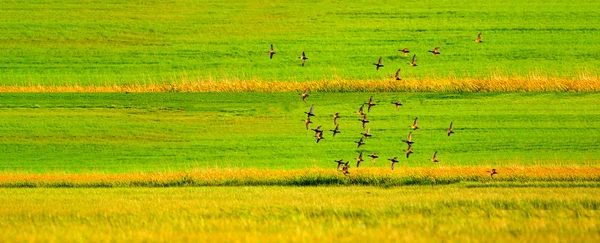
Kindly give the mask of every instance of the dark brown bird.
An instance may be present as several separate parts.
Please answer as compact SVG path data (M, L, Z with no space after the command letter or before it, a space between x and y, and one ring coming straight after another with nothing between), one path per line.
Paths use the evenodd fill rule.
M315 133L315 137L316 137L318 133L322 133L324 131L320 128L322 128L322 126L319 126L315 129L310 129L313 130Z
M481 35L482 35L481 31L478 35L476 40L473 41L479 43L483 42L482 39Z
M271 44L271 48L269 52L268 52L270 56L270 59L272 59L273 55L277 53L274 51L273 44Z
M370 138L372 135L370 133L370 128L369 128L363 133L359 133L362 135L366 138Z
M449 129L447 131L448 136L449 136L454 133L453 128L453 122L451 122L450 125Z
M403 53L406 58L407 55L410 51L409 52L408 48L404 48L401 50L397 50Z
M374 153L368 156L372 158L372 163L375 164L377 158L380 158L375 154L377 153Z
M433 162L438 162L437 155L438 152L436 151L433 156L431 160Z
M337 170L341 170L339 169L347 162L342 161L344 160L342 159L338 160L333 160L338 163L337 168Z
M412 148L412 144L409 144L407 150L405 150L406 154L406 157L409 158L410 154L411 154L413 153Z
M396 110L399 110L400 106L402 106L402 103L399 101L394 101L396 102L391 102L391 104L394 104L396 108Z
M427 52L431 52L436 56L438 56L440 54L439 49L439 47L435 47L434 50L430 50Z
M308 58L306 57L305 52L302 52L302 56L298 57L302 60L302 67L304 67L305 63L305 62Z
M333 132L332 138L333 136L334 138L337 133L341 133L339 130L339 124L337 124L334 130L329 130Z
M357 148L360 148L360 146L366 144L364 143L364 139L362 136L359 141L355 141L356 144L357 142Z
M395 170L394 169L395 162L396 163L398 162L397 157L395 157L391 159L387 159L391 161L391 170Z
M313 122L309 119L311 118L309 116L305 121L305 126L308 131L309 127L309 124Z
M376 66L376 70L380 69L379 68L384 66L382 63L382 57L380 57L377 63L374 63L372 64Z
M496 169L492 169L491 171L487 171L487 172L492 174L490 174L492 180L493 179L495 178L493 177L494 175L499 173L496 172Z
M340 119L339 113L336 113L333 115L334 119L334 124L337 125L337 121L339 117Z
M410 127L414 130L415 130L419 129L418 124L418 117L416 117L412 126L408 126Z
M413 57L411 63L409 63L409 65L414 67L419 65L416 64L416 55L413 55Z
M363 162L364 161L362 157L363 157L363 152L360 152L359 156L356 158L357 162L357 167L356 165L357 169L360 165L362 161Z
M399 77L400 71L402 69L398 69L395 74L395 80L401 80L400 75Z
M407 137L407 140L401 140L406 143L408 144L406 145L411 145L415 142L412 142L412 133L411 131Z
M314 108L314 105L312 105L309 111L310 112L303 112L308 115L308 118L312 117L310 116L315 116L313 112Z
M369 121L367 118L367 116L366 114L363 115L363 119L357 119L362 122L362 125L363 129L366 128L366 123L370 122Z
M373 100L373 96L370 96L369 102L367 103L368 107L368 112L370 112L372 107L376 105Z
M304 101L305 104L306 102L306 100L309 95L308 93L308 89L305 89L303 93L299 95L303 96L302 97L303 102Z
M364 108L364 104L362 105L361 106L357 112L359 115L364 115L365 114L363 110Z
M342 169L344 175L347 176L345 175L349 174L349 161L347 161L344 165Z
M320 132L316 134L315 133L316 143L319 143L320 140L324 139L322 130L321 132Z

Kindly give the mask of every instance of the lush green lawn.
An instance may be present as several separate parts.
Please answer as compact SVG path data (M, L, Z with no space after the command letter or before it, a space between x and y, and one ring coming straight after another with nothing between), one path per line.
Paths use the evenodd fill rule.
M142 2L50 0L41 2L21 1L2 1L0 15L0 85L46 84L111 84L191 81L212 79L307 80L339 78L350 79L376 79L392 77L397 68L403 68L404 79L456 76L460 77L527 76L533 73L542 76L577 77L581 72L597 76L600 63L599 1L581 0L568 1L520 0L498 1L447 0L441 1L422 0L416 1L269 1L146 1ZM397 50L406 47L418 56L418 67L411 68L407 65L408 59L400 55ZM303 69L297 58L304 50L309 59ZM377 72L372 64L381 56L385 67ZM277 53L271 61L268 57L269 44L274 44ZM441 55L436 57L426 52L436 46L441 47ZM481 31L484 43L472 42Z
M298 94L290 93L18 93L2 93L0 97L0 169L6 171L137 172L165 170L177 171L195 168L262 168L281 169L304 168L334 168L336 159L353 160L362 150L365 154L365 167L390 167L387 159L399 155L400 163L396 166L438 166L429 160L436 150L441 164L447 166L470 165L568 165L597 164L600 157L600 121L599 94L558 93L542 94L515 93L511 94L476 93L466 94L432 93L312 93L305 105ZM362 102L366 102L372 94L377 104L369 114L372 137L358 150L354 142L361 137L362 128L356 111ZM323 124L325 139L316 144L312 131L305 129L303 121L311 104L315 104L312 128ZM421 129L413 132L414 152L409 159L405 159L403 150L408 146L402 142L411 130L409 126L415 117L419 117ZM334 138L329 130L334 129L332 115L340 111L340 133ZM376 165L372 165L366 155L375 152L381 157ZM405 105L397 111L389 101L401 100ZM455 133L449 138L445 131L453 121Z
M449 186L383 188L375 187L219 187L163 188L77 189L0 189L0 237L8 242L39 241L216 241L324 241L328 242L373 240L382 241L394 240L413 241L462 241L469 239L476 241L525 241L546 242L551 241L592 242L600 240L598 210L600 205L598 188L464 188Z

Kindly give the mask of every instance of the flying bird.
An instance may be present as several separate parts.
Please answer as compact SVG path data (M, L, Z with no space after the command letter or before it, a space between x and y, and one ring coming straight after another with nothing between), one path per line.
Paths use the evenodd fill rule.
M273 55L277 53L274 51L273 44L271 44L271 48L269 52L268 52L270 56L270 59L272 59Z
M478 35L476 40L473 41L479 43L483 42L481 37L482 33L480 32Z
M363 133L359 133L362 135L366 138L370 138L372 135L370 133L370 128L369 128Z
M344 175L347 176L345 175L349 174L349 161L347 161L344 165L342 169Z
M316 142L317 143L319 143L320 140L324 139L322 130L321 132L315 134Z
M334 130L329 130L333 132L332 138L333 136L334 138L337 133L341 133L339 130L339 124L337 124Z
M413 56L411 63L409 63L409 65L414 67L419 65L416 64L416 54L414 55Z
M370 96L369 102L367 103L368 107L368 112L370 112L372 107L376 105L373 100L373 96Z
M379 68L384 66L382 63L382 57L380 57L377 63L374 63L372 64L376 66L376 70L380 69Z
M407 150L405 150L406 154L406 157L409 158L410 154L411 154L413 153L412 148L412 144L409 144Z
M305 104L306 102L306 100L309 95L308 93L308 89L305 89L303 93L299 94L302 96L302 100L303 100Z
M395 162L396 163L398 162L397 157L395 157L391 159L387 159L391 161L391 170L395 170L394 169Z
M366 144L364 143L364 139L362 136L359 141L355 141L356 144L357 142L357 148L360 148L360 146Z
M436 56L438 56L440 54L439 49L439 47L435 47L434 50L430 50L427 52L430 52L434 54Z
M399 110L400 106L402 106L402 103L399 101L394 101L396 102L391 102L391 104L394 104L396 108L396 110Z
M450 125L449 129L447 131L448 136L449 136L454 133L453 128L453 122L451 122Z
M403 53L406 58L407 55L410 51L409 52L408 48L404 48L401 50L397 50Z
M313 122L309 119L311 118L309 116L305 121L305 126L307 131L309 128L309 124Z
M342 159L338 160L333 160L338 163L337 168L337 170L341 170L339 169L347 162L342 161L344 160Z
M362 157L363 157L363 152L360 152L359 156L356 158L357 162L357 167L356 165L357 169L360 165L360 163L364 161Z
M308 115L308 118L312 117L310 116L315 116L313 112L314 108L314 105L312 105L309 111L310 112L303 112Z
M364 130L366 127L366 123L370 122L369 121L367 118L367 116L365 113L363 116L363 119L357 119L362 122L362 126Z
M340 119L339 113L335 113L333 117L334 117L334 124L338 125L337 124L337 121L339 117Z
M304 67L305 63L305 62L308 58L306 57L305 52L302 52L302 56L298 57L302 60L302 67Z
M377 158L380 158L375 154L377 153L374 153L368 156L372 158L372 163L375 164Z
M364 104L362 105L361 106L357 112L359 115L364 115L364 110L363 112L364 106Z
M315 129L310 129L313 130L315 133L315 137L316 137L318 133L322 133L324 131L320 128L323 126L319 126Z
M402 69L398 69L396 72L394 78L395 76L395 80L401 80L400 75L399 77L400 71Z
M496 169L492 169L491 171L487 171L488 173L492 173L490 175L493 180L495 178L493 177L494 175L499 173L496 172Z
M411 145L415 142L412 142L412 133L411 131L407 137L407 140L401 140L406 143L408 144L406 145Z
M437 153L439 152L436 151L433 156L431 160L433 162L439 162L439 160L437 158Z
M408 126L410 127L414 130L415 130L419 129L418 124L418 117L416 117L412 126Z

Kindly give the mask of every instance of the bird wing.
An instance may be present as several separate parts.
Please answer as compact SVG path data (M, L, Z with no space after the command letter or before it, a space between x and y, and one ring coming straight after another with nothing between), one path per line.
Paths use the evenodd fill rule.
M399 76L400 70L399 68L395 74L395 77L398 78Z
M416 61L416 54L415 54L412 59L412 60L413 65Z
M302 52L302 54L303 60L306 56L305 55L305 52Z
M382 63L382 57L380 57L378 61L378 64L381 65Z
M309 112L310 113L312 114L313 113L314 105L312 105Z
M370 96L369 103L373 103L373 96Z
M453 122L451 122L450 125L449 130L452 130L453 128Z
M412 132L410 132L407 138L407 141L410 142L411 142L412 138Z
M433 159L436 159L437 157L437 153L439 152L436 151L433 156Z
M418 118L419 117L415 118L413 125L413 126L417 126L418 122Z
M272 43L271 45L271 51L273 51L274 50L273 45Z

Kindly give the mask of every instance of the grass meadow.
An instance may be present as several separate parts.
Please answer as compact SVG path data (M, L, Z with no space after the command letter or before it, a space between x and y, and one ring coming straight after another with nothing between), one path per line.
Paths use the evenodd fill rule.
M0 189L0 237L8 242L39 241L154 241L158 239L173 241L225 241L248 242L259 241L296 241L353 242L366 240L439 241L513 241L520 240L534 242L592 242L600 240L598 211L600 204L598 188L465 188L450 186L416 186L388 188L355 186L342 187L254 187L131 188L58 189L54 188L18 189Z
M328 80L383 80L392 78L397 68L402 68L402 77L406 80L513 78L530 79L543 78L584 80L591 77L597 80L600 63L600 35L598 24L600 2L584 0L564 1L475 1L465 0L381 2L363 1L340 2L336 1L194 1L189 0L130 2L109 1L105 2L58 0L36 2L3 0L0 16L0 84L11 86L75 86L146 85L232 81L290 81L298 82ZM419 66L412 68L407 65L410 57L404 57L397 50L405 47L417 56ZM297 57L304 51L309 59L303 69ZM383 56L384 67L377 72L372 64ZM272 43L277 53L271 61L267 53ZM427 51L440 46L441 55L436 57ZM481 31L483 43L472 42Z

